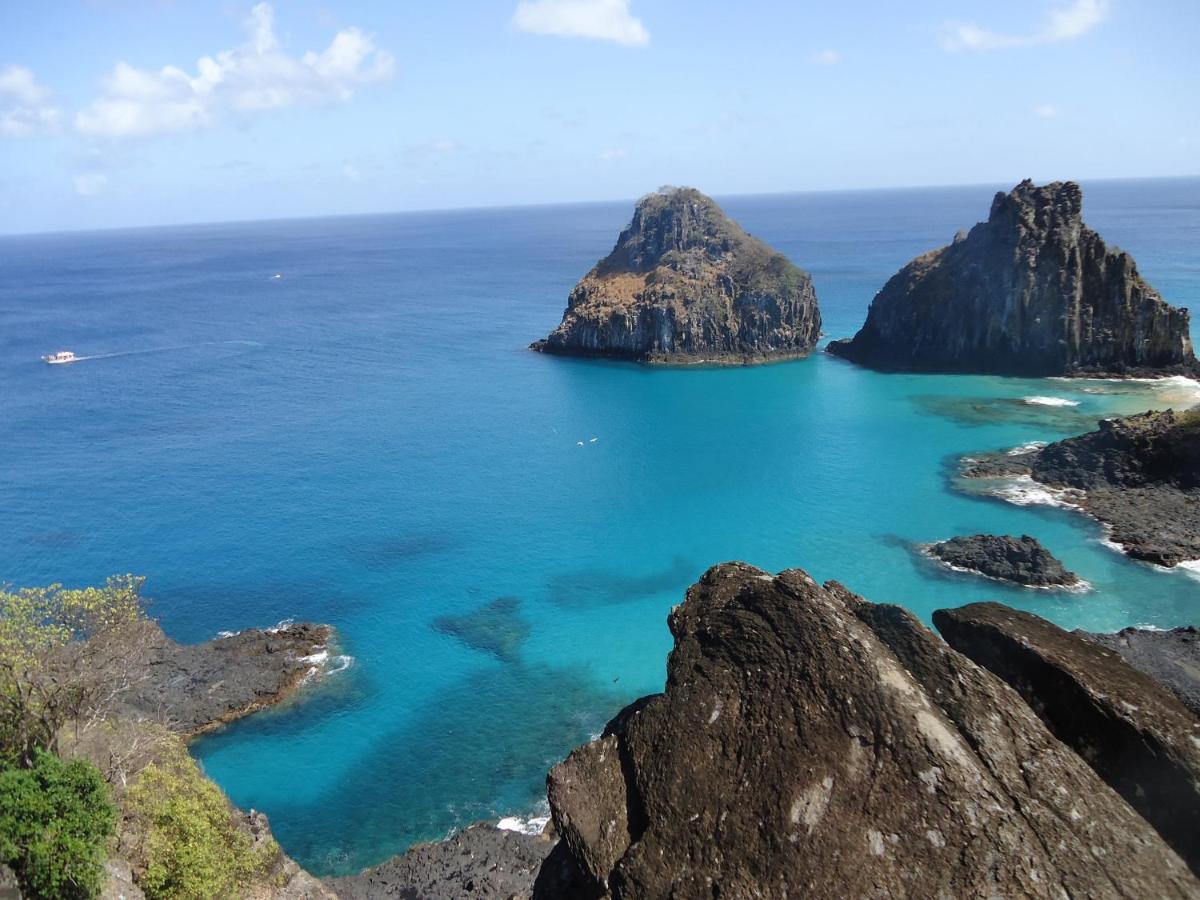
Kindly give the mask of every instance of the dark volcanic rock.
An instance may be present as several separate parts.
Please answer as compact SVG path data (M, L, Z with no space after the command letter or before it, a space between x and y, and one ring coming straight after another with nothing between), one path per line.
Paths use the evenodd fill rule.
M1127 628L1112 634L1074 632L1089 640L1115 651L1130 665L1153 678L1173 693L1194 713L1200 716L1200 633L1194 625L1167 630L1154 630L1139 628Z
M993 578L1033 587L1067 587L1079 584L1081 579L1074 573L1067 571L1061 562L1034 538L1026 535L1018 537L978 534L971 536L961 536L930 545L929 552L932 556L951 566Z
M470 613L457 616L442 616L433 620L433 628L439 632L456 637L471 648L492 654L504 662L518 662L520 648L529 634L531 625L520 616L520 599L515 597L500 597Z
M1082 195L1078 184L1060 181L1039 188L1027 179L1010 192L995 195L987 222L975 225L966 237L914 259L889 280L873 300L865 324L853 339L831 342L829 351L853 361L883 370L982 373L1021 375L1196 373L1187 310L1170 306L1140 276L1131 256L1108 245L1081 221Z
M494 898L498 900L532 897L534 885L544 862L555 846L553 838L497 829L490 823L478 823L444 840L420 845L358 875L325 879L324 884L344 900L374 900L381 897L393 897L405 900L460 900L465 897Z
M934 622L951 646L1004 679L1021 693L1060 740L1077 751L1157 829L1195 871L1200 871L1200 720L1153 679L1125 663L1117 653L1073 635L1036 616L992 603L980 603L934 613Z
M333 633L329 626L300 623L267 630L250 629L195 645L181 645L168 638L156 623L148 619L137 626L146 630L141 642L145 677L119 698L118 716L165 718L173 729L191 737L278 702L321 665L313 656L327 649Z
M631 224L622 232L611 254L600 262L573 288L561 324L544 340L531 345L535 350L568 355L605 356L661 363L750 363L808 355L819 338L821 321L810 277L779 253L742 230L709 198L692 188L666 188L639 200Z
M1170 410L1099 421L1098 430L1024 453L973 456L961 471L967 478L998 478L1025 474L1043 485L1067 491L1066 498L1110 527L1110 538L1133 557L1168 567L1200 558L1200 409L1179 413Z
M668 618L675 639L665 693L645 699L616 718L600 741L576 751L548 776L552 811L568 852L613 898L1072 896L1198 896L1200 885L1147 823L1080 758L1052 736L1015 691L947 646L900 608L873 606L834 583L821 588L799 569L771 575L733 562L709 570Z

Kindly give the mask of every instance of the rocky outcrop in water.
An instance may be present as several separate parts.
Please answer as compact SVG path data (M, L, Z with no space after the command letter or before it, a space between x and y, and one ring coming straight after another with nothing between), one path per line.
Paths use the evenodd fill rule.
M1172 693L1196 715L1200 717L1200 631L1194 625L1164 630L1141 628L1127 628L1112 634L1077 632L1080 636L1117 652L1127 664L1153 678Z
M281 701L310 675L318 673L327 657L333 629L323 625L288 623L268 630L251 629L198 644L182 645L168 638L154 620L146 620L136 625L147 632L141 639L128 642L141 648L142 676L119 699L118 716L163 719L175 730L189 738Z
M1062 501L1078 507L1108 526L1110 539L1132 557L1168 567L1200 558L1200 409L1179 413L1170 410L1099 421L1098 430L1042 447L997 454L975 456L963 462L962 476L974 479L1004 479L1022 475L1058 493Z
M773 575L735 562L710 569L668 618L675 639L665 693L640 700L612 721L601 738L578 749L548 776L554 821L573 860L592 880L592 895L617 898L1062 896L1197 897L1200 883L1147 823L1078 756L1052 735L1015 690L942 642L902 608L870 604L833 582L821 587L800 569Z
M555 354L614 357L657 363L751 363L804 356L812 351L820 334L821 320L810 276L760 240L747 234L708 197L691 188L666 188L639 200L631 224L621 233L614 250L585 276L572 291L561 323L546 339L533 343L532 348Z
M1080 584L1079 576L1071 572L1036 539L1027 535L1019 537L979 534L970 536L961 536L930 545L928 551L930 555L954 568L1029 587L1070 587Z
M1196 872L1200 873L1200 720L1152 678L1126 664L1117 653L1073 635L1036 616L992 603L980 603L934 613L934 623L951 646L1007 681L1020 692L1058 738L1088 761L1098 774L1146 818Z
M915 258L889 280L873 300L865 324L853 339L831 342L829 352L881 370L1002 374L1035 376L1078 374L1194 374L1199 370L1191 347L1188 310L1170 306L1141 278L1131 255L1110 246L1082 222L1082 191L1074 182L1057 182L1039 187L1026 179L1010 192L995 195L988 219L947 246Z

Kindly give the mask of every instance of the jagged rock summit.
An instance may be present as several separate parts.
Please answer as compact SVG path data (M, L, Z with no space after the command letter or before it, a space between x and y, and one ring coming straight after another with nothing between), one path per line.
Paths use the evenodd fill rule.
M642 198L612 252L595 266L572 290L562 322L547 338L531 345L533 349L565 355L604 356L658 363L710 363L745 364L805 356L812 351L820 335L821 319L810 277L781 254L745 232L708 197L693 188L666 188Z
M1082 190L1075 182L1056 182L1040 187L1025 179L1009 193L996 193L988 219L948 245L915 258L887 282L872 302L865 324L853 339L831 342L829 352L880 370L1041 376L1060 375L1195 375L1200 371L1190 341L1188 310L1171 306L1140 276L1131 255L1109 245L1082 221Z

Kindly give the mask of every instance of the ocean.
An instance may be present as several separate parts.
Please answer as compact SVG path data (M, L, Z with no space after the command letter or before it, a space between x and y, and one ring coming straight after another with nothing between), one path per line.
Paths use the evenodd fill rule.
M550 358L525 349L558 323L571 285L610 249L633 209L627 202L214 225L0 238L0 407L4 451L0 459L0 583L85 585L122 571L146 575L152 614L181 642L293 618L334 624L351 665L305 688L303 699L247 719L194 743L192 752L238 805L267 812L282 847L317 874L349 873L481 818L540 813L546 770L632 699L661 689L670 642L665 616L708 565L739 558L772 571L798 566L880 602L900 603L927 620L934 609L993 598L1074 628L1169 627L1200 619L1200 578L1131 561L1104 545L1100 526L1069 510L965 495L951 484L957 456L1084 432L1101 416L1197 402L1197 385L1186 382L1136 383L877 374L817 352L810 359L752 368L653 369L625 363ZM812 273L829 338L854 334L875 291L905 262L986 216L996 186L716 198L734 218ZM1084 183L1086 221L1133 255L1143 273L1171 303L1200 310L1200 179ZM974 531L1034 535L1092 585L1087 593L1022 590L935 568L914 545ZM92 359L51 368L38 357L66 347ZM500 599L475 632L456 620Z

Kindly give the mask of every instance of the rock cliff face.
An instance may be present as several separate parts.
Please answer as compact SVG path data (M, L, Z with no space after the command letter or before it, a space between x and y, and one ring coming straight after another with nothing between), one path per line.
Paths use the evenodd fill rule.
M1200 721L1167 689L1123 661L1118 653L1066 632L1039 617L992 603L980 603L934 613L934 622L951 646L1000 676L1022 694L1059 739L1085 757L1095 770L1153 825L1194 870L1200 873Z
M611 254L600 262L572 289L562 323L544 340L533 343L534 350L569 355L604 356L660 363L752 363L808 355L819 339L821 320L810 276L761 241L747 234L708 197L691 188L670 188L645 196L637 205L631 224L622 232Z
M1035 376L1078 374L1194 374L1198 371L1190 340L1188 311L1168 305L1140 276L1131 256L1107 244L1081 220L1082 192L1075 182L1057 182L1039 187L1026 179L1008 194L997 193L987 219L948 246L917 257L891 278L873 300L865 324L853 339L831 342L829 352L881 370L1003 374Z
M1024 476L1062 493L1063 499L1085 511L1109 527L1109 537L1132 557L1168 567L1200 558L1200 409L1179 413L1169 410L1100 421L1097 430L1037 449L972 457L962 471L963 476L982 479Z
M675 639L665 693L640 700L617 717L601 738L578 749L548 776L553 819L573 860L592 881L592 895L619 898L706 897L1199 896L1200 884L1154 830L1076 754L1055 738L1014 689L943 643L902 608L870 604L833 582L821 587L800 569L773 575L735 562L710 569L668 618Z
M1088 640L1118 652L1126 663L1151 677L1173 693L1194 714L1200 718L1200 630L1193 625L1166 630L1156 630L1129 628L1110 634L1076 632Z

